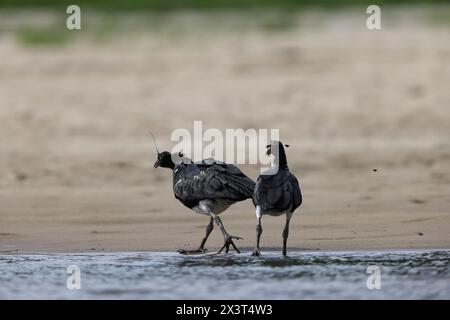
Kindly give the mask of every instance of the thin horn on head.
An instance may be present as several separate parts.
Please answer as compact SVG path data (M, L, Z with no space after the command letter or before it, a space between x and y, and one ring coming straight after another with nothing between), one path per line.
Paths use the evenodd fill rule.
M159 156L160 153L157 146L156 140L152 132L149 132L153 139L154 144L157 152Z

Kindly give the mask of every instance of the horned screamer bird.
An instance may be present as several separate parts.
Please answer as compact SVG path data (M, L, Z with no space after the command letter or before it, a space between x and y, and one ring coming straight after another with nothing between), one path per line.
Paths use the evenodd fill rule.
M302 196L297 178L290 172L287 163L286 154L282 143L278 141L274 141L269 145L267 145L267 156L272 155L271 168L258 177L254 191L253 198L253 202L256 208L257 225L256 230L256 247L251 255L260 256L260 250L259 245L262 232L261 219L263 215L279 216L285 213L286 217L286 223L282 234L283 238L283 255L286 255L286 248L289 231L289 223L294 211L302 204Z
M244 174L234 165L205 160L199 163L193 163L190 159L186 158L181 154L172 154L166 151L159 152L157 148L158 157L154 165L155 168L160 167L171 169L173 173L173 189L175 196L182 204L200 214L206 215L210 217L210 221L206 228L206 233L197 250L179 250L180 253L187 254L202 253L206 251L205 244L214 226L214 222L218 225L224 237L224 244L218 253L224 249L228 253L230 245L240 254L232 239L238 240L243 238L230 235L226 230L219 216L219 215L234 203L251 198L256 183Z

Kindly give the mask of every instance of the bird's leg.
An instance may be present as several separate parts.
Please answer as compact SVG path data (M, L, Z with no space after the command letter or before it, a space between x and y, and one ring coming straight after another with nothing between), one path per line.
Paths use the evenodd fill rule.
M204 253L207 249L204 248L204 246L208 238L214 227L214 220L211 216L209 224L207 225L205 235L198 249L194 250L187 250L181 249L177 251L181 254L187 254Z
M260 256L260 250L259 246L260 242L260 238L263 230L262 229L261 220L261 216L259 207L258 207L256 212L257 216L256 236L256 246L252 254L254 256Z
M210 218L210 221L206 228L206 230L204 238L203 238L199 248L201 250L207 250L204 247L205 244L208 238L214 227L214 219L212 218Z
M224 248L226 250L224 251L228 254L230 245L232 245L235 250L239 253L241 253L240 252L235 245L233 241L233 239L239 240L243 238L239 237L229 235L225 229L221 220L216 214L212 213L210 213L211 216L214 220L217 225L218 225L222 232L224 237L224 244L222 248L217 253L221 253Z
M283 255L286 256L287 254L286 249L287 241L289 234L289 226L290 220L292 216L292 214L293 213L290 212L286 213L286 223L282 234L283 236Z

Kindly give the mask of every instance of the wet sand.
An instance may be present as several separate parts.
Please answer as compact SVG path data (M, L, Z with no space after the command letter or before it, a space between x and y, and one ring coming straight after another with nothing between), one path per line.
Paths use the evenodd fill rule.
M169 250L198 246L208 219L194 213L175 200L171 188L171 172L153 168L155 153L147 131L152 130L157 135L161 148L171 148L170 135L175 128L192 129L194 120L203 120L205 128L279 128L283 142L289 143L288 158L291 170L299 177L305 201L292 220L289 247L301 250L322 250L450 248L450 111L450 27L407 18L422 15L416 12L385 19L382 31L369 32L360 16L353 12L332 14L312 12L298 16L297 26L281 31L255 29L195 31L172 35L164 32L139 32L99 43L81 38L61 47L30 47L22 45L9 33L0 34L0 66L0 252L59 252ZM250 250L255 240L255 212L250 200L233 206L221 216L230 234L243 236L238 246ZM284 218L263 218L262 249L280 249ZM208 242L209 249L217 249L223 242L217 227ZM244 166L243 170L254 179L259 174L256 167ZM182 21L199 20L187 14Z

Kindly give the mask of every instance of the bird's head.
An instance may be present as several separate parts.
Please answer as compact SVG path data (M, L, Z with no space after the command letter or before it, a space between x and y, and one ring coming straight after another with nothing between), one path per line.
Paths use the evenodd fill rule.
M157 159L154 164L154 168L162 167L165 168L169 168L174 169L175 165L174 161L173 161L171 153L167 151L159 152L154 135L150 133L153 139L154 144L157 154Z
M169 168L173 169L175 167L175 163L172 161L172 157L171 153L167 151L164 151L159 153L156 161L154 164L154 168L162 167L163 168Z
M266 153L269 157L272 153L277 158L280 152L284 153L284 146L287 148L289 147L288 143L283 146L282 142L274 140L273 142L272 140L270 145L269 143L266 147L267 150Z

